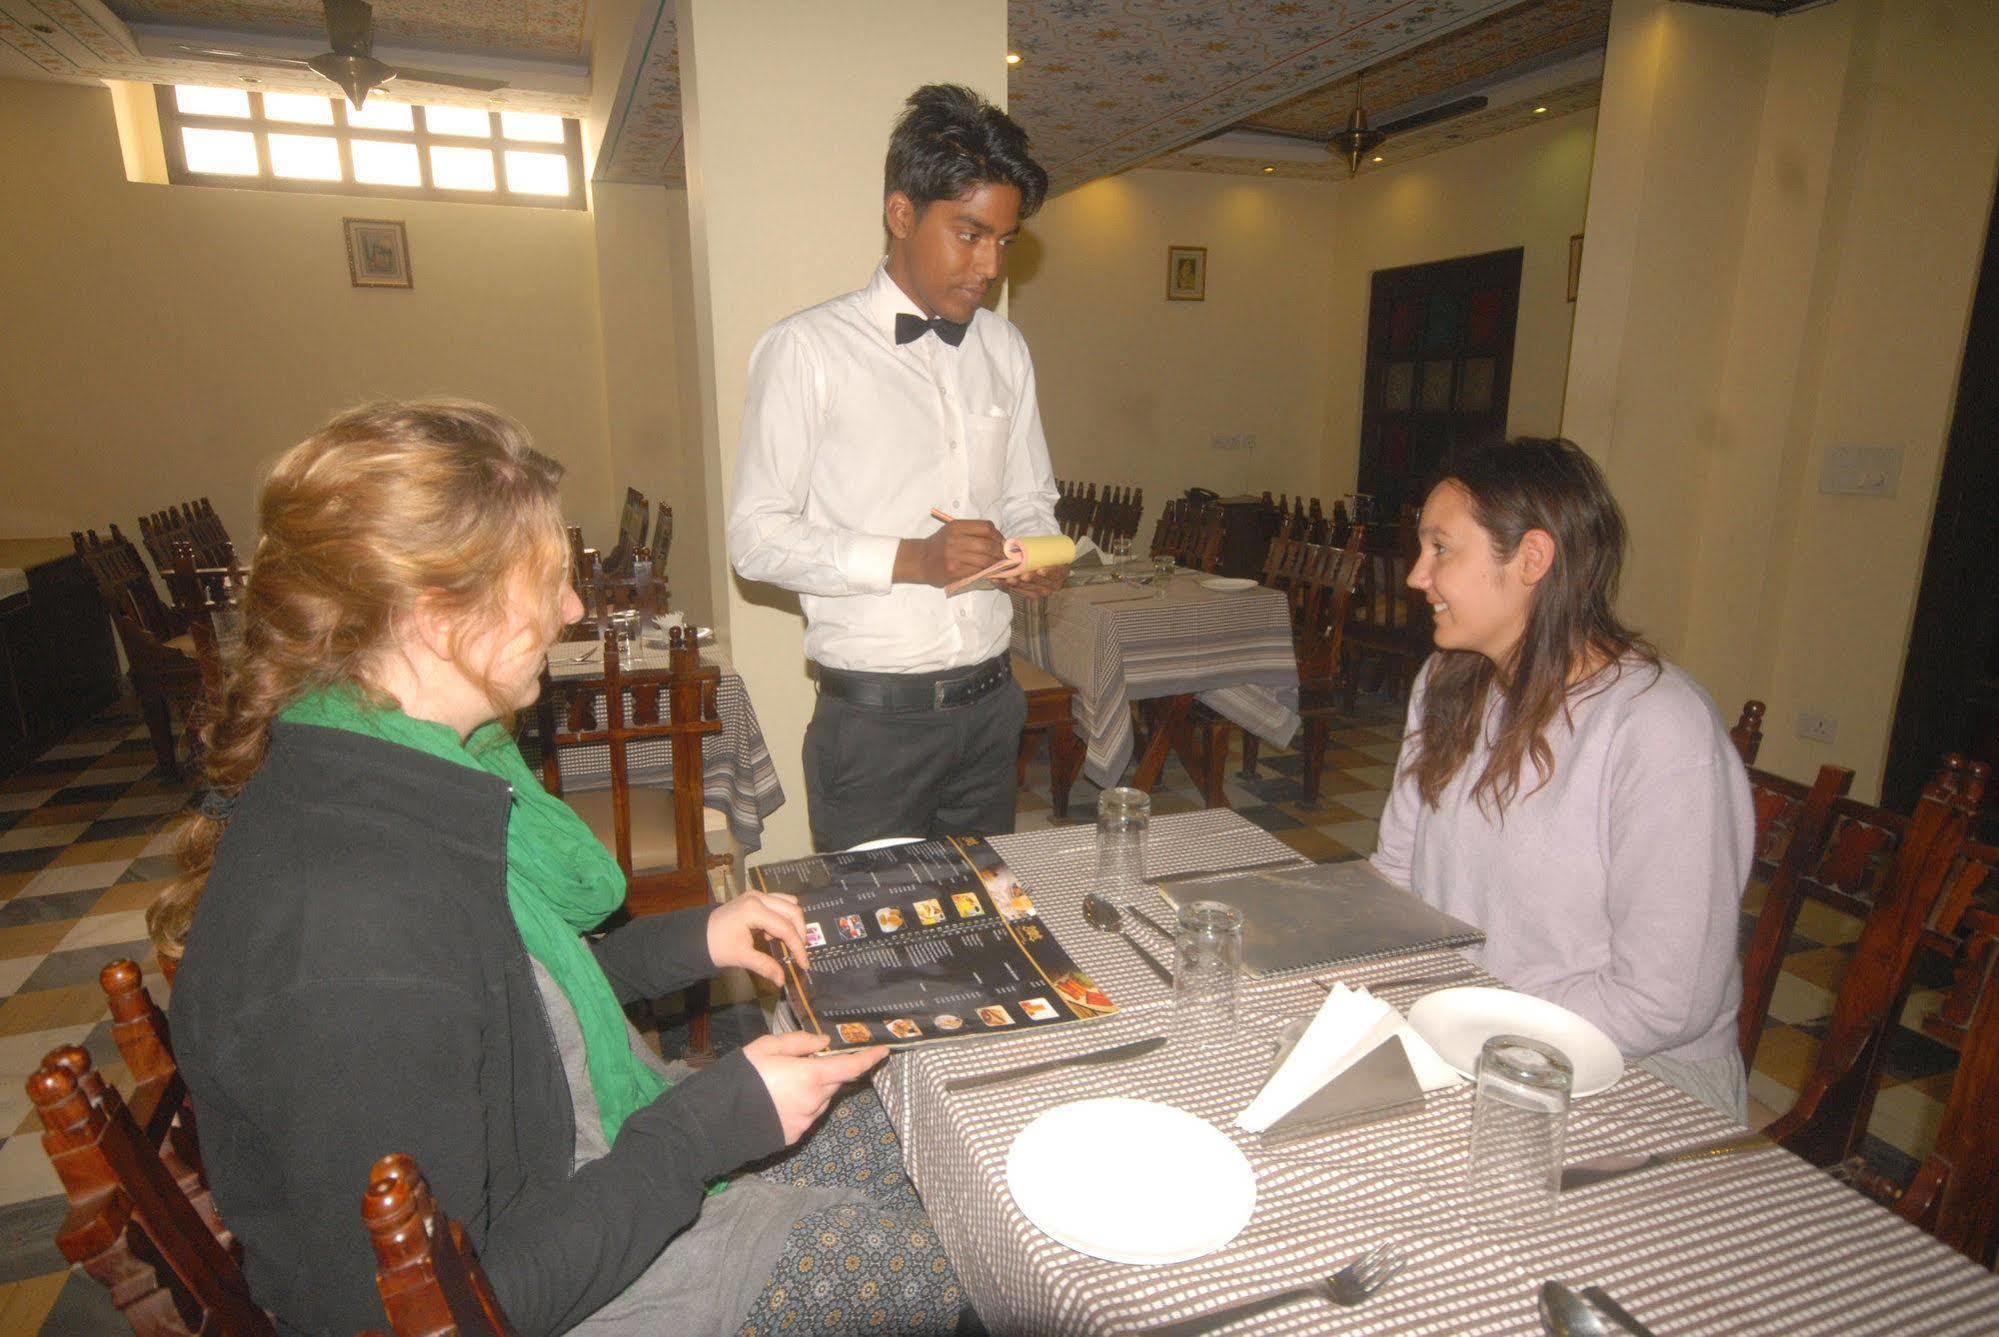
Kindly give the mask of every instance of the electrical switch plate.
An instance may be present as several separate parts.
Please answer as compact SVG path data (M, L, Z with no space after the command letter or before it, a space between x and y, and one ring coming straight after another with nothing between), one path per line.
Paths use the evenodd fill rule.
M1823 463L1819 489L1822 493L1882 497L1893 497L1896 493L1902 454L1901 448L1889 446L1836 445L1827 449Z
M1836 727L1836 719L1829 715L1807 711L1800 711L1798 716L1797 733L1802 738L1830 745L1835 741Z

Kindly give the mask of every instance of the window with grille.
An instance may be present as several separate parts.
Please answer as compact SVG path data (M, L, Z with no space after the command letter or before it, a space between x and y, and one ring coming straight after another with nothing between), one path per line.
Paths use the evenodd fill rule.
M169 179L172 183L570 208L584 208L580 129L577 121L551 114L401 102L378 96L357 111L341 97L226 87L160 85L156 91Z

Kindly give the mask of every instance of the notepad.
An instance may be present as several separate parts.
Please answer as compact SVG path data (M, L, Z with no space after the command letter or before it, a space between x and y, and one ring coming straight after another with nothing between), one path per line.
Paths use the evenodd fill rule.
M1270 870L1196 883L1182 882L1157 888L1176 907L1194 901L1220 901L1237 907L1244 915L1244 970L1257 976L1418 951L1474 945L1485 940L1481 930L1434 908L1381 876L1365 859L1339 863Z
M1003 543L1003 558L982 570L944 587L947 595L956 594L971 588L994 589L993 579L1015 577L1045 568L1073 564L1078 551L1075 541L1065 535L1055 534L1008 539ZM955 517L934 508L931 515L948 524L954 522Z

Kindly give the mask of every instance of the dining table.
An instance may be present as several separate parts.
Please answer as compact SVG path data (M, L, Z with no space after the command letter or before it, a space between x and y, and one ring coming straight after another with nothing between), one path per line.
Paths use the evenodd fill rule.
M1280 1029L1315 1012L1332 982L1379 986L1378 997L1404 1011L1430 989L1471 982L1498 985L1459 952L1434 950L1242 980L1233 1035L1206 1047L1174 1038L1170 993L1117 935L1088 927L1081 906L1094 871L1094 830L1063 828L993 838L1062 946L1119 1006L1115 1015L1027 1036L976 1038L904 1049L877 1070L873 1082L901 1142L906 1166L973 1305L991 1332L1112 1334L1183 1323L1326 1276L1363 1251L1389 1241L1408 1262L1371 1300L1350 1309L1310 1295L1218 1332L1456 1334L1538 1333L1537 1296L1544 1281L1601 1286L1656 1334L1987 1333L1999 1331L1999 1279L1801 1159L1776 1147L1696 1164L1659 1168L1564 1194L1552 1211L1519 1224L1496 1225L1471 1213L1464 1195L1472 1101L1470 1083L1435 1091L1403 1115L1270 1143L1231 1124L1269 1074ZM1206 1122L1240 1148L1254 1174L1254 1205L1241 1232L1201 1258L1153 1265L1109 1261L1058 1242L1028 1219L1009 1189L1009 1148L1031 1120L1064 1103L1111 1095L1164 1103ZM1573 1101L1564 1160L1675 1148L1742 1131L1727 1118L1631 1064L1609 1089ZM1302 857L1225 808L1154 818L1147 839L1146 876L1196 875L1173 889L1183 896L1203 874ZM1069 1067L1017 1081L951 1090L949 1081L1162 1035L1169 1043L1147 1057L1110 1065ZM1168 945L1135 926L1148 949L1171 960ZM1170 923L1168 902L1148 888L1155 917ZM1449 985L1405 980L1456 971ZM1190 1212L1202 1185L1185 1183Z
M702 663L722 670L716 693L716 711L723 728L702 741L703 802L726 815L731 835L744 854L758 851L765 819L782 805L786 797L744 681L712 644L701 648ZM603 685L602 640L563 640L550 647L549 671L552 678ZM609 744L586 744L562 749L562 785L567 792L610 788ZM627 744L629 778L634 785L670 786L672 774L671 738L635 740ZM627 669L665 668L668 650L648 634L621 661ZM539 766L538 740L523 740L530 766Z
M1076 690L1074 709L1086 747L1084 773L1102 788L1121 784L1134 753L1131 703L1154 703L1146 749L1140 756L1132 784L1149 792L1157 786L1170 749L1186 746L1185 722L1196 701L1275 746L1288 746L1300 726L1298 669L1287 599L1278 589L1179 569L1152 588L1087 574L1042 600L1015 595L1011 648Z

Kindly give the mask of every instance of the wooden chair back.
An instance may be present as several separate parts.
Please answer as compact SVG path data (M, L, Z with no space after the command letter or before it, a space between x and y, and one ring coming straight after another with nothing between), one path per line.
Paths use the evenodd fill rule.
M1738 1042L1745 1066L1752 1064L1795 924L1805 898L1803 877L1807 865L1822 857L1835 803L1848 792L1854 773L1843 767L1824 765L1810 788L1763 770L1750 769L1749 776L1755 821L1755 845L1749 884L1763 886L1763 897L1742 964L1742 998L1738 1015Z
M1349 606L1362 564L1365 526L1353 526L1344 547L1330 544L1306 545L1294 602L1294 624L1301 682L1330 684L1340 677Z
M89 1052L73 1044L52 1050L27 1082L28 1093L44 1126L42 1141L70 1203L69 1212L56 1234L60 1251L107 1287L136 1334L273 1334L274 1326L251 1298L240 1268L240 1249L218 1219L203 1175L186 1088L175 1068L163 1018L142 984L137 964L124 959L107 965L99 978L111 1002L114 1039L135 1080L129 1103L93 1069Z
M1406 583L1416 557L1415 530L1394 525L1378 529L1356 526L1367 531L1358 578L1350 603L1346 640L1356 656L1373 662L1382 685L1401 692L1432 649L1433 619L1425 597ZM1353 709L1352 692L1359 690L1358 673L1351 676L1347 708Z
M360 1211L378 1260L377 1285L395 1337L502 1337L513 1332L461 1225L440 1209L413 1158L394 1153L379 1160L372 1169Z
M651 620L670 611L670 588L665 576L663 564L656 561L651 549L642 547L633 551L623 574L613 574L599 568L592 579L592 597L585 600L586 610L593 616L604 616L622 613L636 613L649 625Z
M1218 568L1225 528L1225 510L1218 504L1210 504L1200 510L1191 532L1183 565L1202 572L1212 573Z
M109 612L128 665L128 675L140 704L161 770L171 778L178 778L179 762L173 736L174 709L188 706L199 697L204 683L196 645L190 640L176 640L191 634L185 621L161 600L135 548L114 523L108 539L100 539L95 531L72 532L73 544L92 577Z
M1925 789L1912 814L1905 820L1845 797L1835 801L1825 848L1800 874L1805 893L1843 907L1861 904L1866 918L1841 982L1819 1053L1793 1107L1765 1131L1789 1149L1818 1165L1837 1165L1856 1151L1871 1116L1888 1030L1897 1023L1908 989L1913 960L1933 911L1959 855L1989 777L1986 765L1952 755ZM1883 846L1893 843L1893 857L1883 857Z
M221 521L207 496L179 504L139 517L140 535L158 573L164 580L171 564L174 543L185 542L194 549L197 566L228 569L237 566L235 550Z
M658 570L663 574L666 570L674 533L674 514L672 505L661 501L658 505L657 517L650 543L654 561Z
M635 916L704 903L710 898L709 870L729 865L733 856L709 851L704 824L702 739L723 729L717 708L720 669L701 664L694 629L670 628L668 667L629 670L620 662L614 637L605 639L603 679L556 679L544 667L541 697L536 706L542 743L544 784L552 795L562 796L561 749L601 743L608 749L613 840L606 842L628 879L627 910ZM677 860L672 869L636 868L633 857L630 746L649 738L670 740L673 822Z
M72 541L114 617L121 616L160 643L184 633L185 626L161 599L133 544L114 523L109 528L109 538L100 538L95 530L72 532ZM166 556L167 567L171 566L171 553ZM126 644L128 659L133 647Z
M1267 546L1261 574L1261 583L1286 594L1291 610L1294 639L1303 632L1300 622L1301 601L1299 597L1300 578L1310 549L1308 544L1281 531Z
M1925 935L1926 945L1955 964L1954 983L1937 1012L1921 1020L1924 1033L1963 1053L1967 1047L1970 1022L1984 984L1982 969L1986 953L1999 945L1992 931L1999 915L1999 845L1967 840L1949 874Z
M1186 500L1175 497L1165 504L1156 523L1150 547L1150 555L1154 557L1171 557L1178 561L1184 560L1187 542Z
M614 575L624 575L629 573L635 551L646 545L650 514L648 499L635 489L628 488L621 513L617 540L612 550L602 559L601 566L605 572Z

